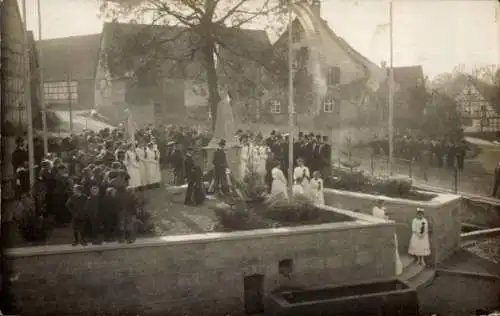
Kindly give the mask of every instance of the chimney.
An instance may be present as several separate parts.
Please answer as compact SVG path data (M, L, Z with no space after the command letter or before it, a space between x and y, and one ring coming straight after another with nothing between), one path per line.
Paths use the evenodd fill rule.
M314 14L321 18L321 0L312 0L311 3L311 8Z

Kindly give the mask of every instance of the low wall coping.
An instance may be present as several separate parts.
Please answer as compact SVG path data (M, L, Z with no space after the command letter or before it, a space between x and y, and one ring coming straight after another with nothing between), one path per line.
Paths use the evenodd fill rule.
M450 194L434 193L438 196L428 201L418 201L400 198L395 198L382 195L376 195L364 193L325 188L325 193L329 192L334 194L348 196L353 198L357 198L373 200L381 200L404 204L408 205L433 207L440 206L447 204L462 198L460 195ZM429 192L421 191L420 190L416 192L428 193Z
M132 244L114 242L99 245L73 246L68 244L62 245L51 245L27 247L11 248L5 250L5 255L10 258L36 256L62 254L97 252L150 247L160 247L200 243L221 242L235 240L244 240L269 237L281 237L330 231L341 231L355 228L359 230L365 228L385 226L390 227L396 224L392 221L382 220L378 221L370 216L361 216L357 213L326 207L324 208L354 217L353 221L289 227L284 227L243 231L229 232L218 232L199 234L178 235L164 236L145 238L139 238ZM366 220L355 220L362 217Z

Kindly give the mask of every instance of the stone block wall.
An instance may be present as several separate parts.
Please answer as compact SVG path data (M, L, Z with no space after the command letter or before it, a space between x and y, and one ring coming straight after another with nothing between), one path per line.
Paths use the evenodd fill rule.
M305 287L339 283L347 283L375 279L386 280L394 277L394 223L373 224L357 222L348 222L292 228L284 228L243 232L163 237L140 240L130 245L113 245L109 244L79 248L68 246L53 246L11 249L6 255L15 273L19 273L19 279L13 283L11 289L20 313L25 316L62 315L96 315L101 312L110 315L123 315L127 312L134 312L139 315L201 315L205 316L244 315L244 277L259 274L263 276L264 293L268 293L280 285L278 267L279 261L290 258L293 262L293 281Z
M460 196L448 194L441 194L429 201L417 201L392 198L367 194L329 189L325 189L325 203L330 206L343 209L352 210L358 210L362 213L368 214L372 214L372 209L378 199L385 200L387 215L398 224L396 228L398 239L400 253L406 254L407 252L411 235L411 223L416 214L416 209L420 207L425 210L425 215L429 222L431 247L431 262L437 265L460 247L460 242L461 224L460 215L463 204Z

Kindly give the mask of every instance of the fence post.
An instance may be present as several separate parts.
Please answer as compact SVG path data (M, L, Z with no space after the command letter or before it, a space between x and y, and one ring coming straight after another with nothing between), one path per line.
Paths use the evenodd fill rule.
M371 167L371 173L373 177L374 174L374 154L372 154L371 157L370 165Z
M454 193L457 194L458 192L458 169L456 165L454 167L454 175L453 179L454 183L453 182Z
M409 163L409 177L412 178L412 166L413 160L414 159L410 158Z

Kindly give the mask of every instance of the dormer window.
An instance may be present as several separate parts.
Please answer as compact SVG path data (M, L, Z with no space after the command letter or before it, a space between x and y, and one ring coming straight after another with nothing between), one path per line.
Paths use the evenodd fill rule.
M270 112L272 113L279 114L281 111L281 104L280 100L272 100L270 103Z
M338 67L331 67L328 69L327 76L327 85L330 86L334 86L340 83L340 68Z

